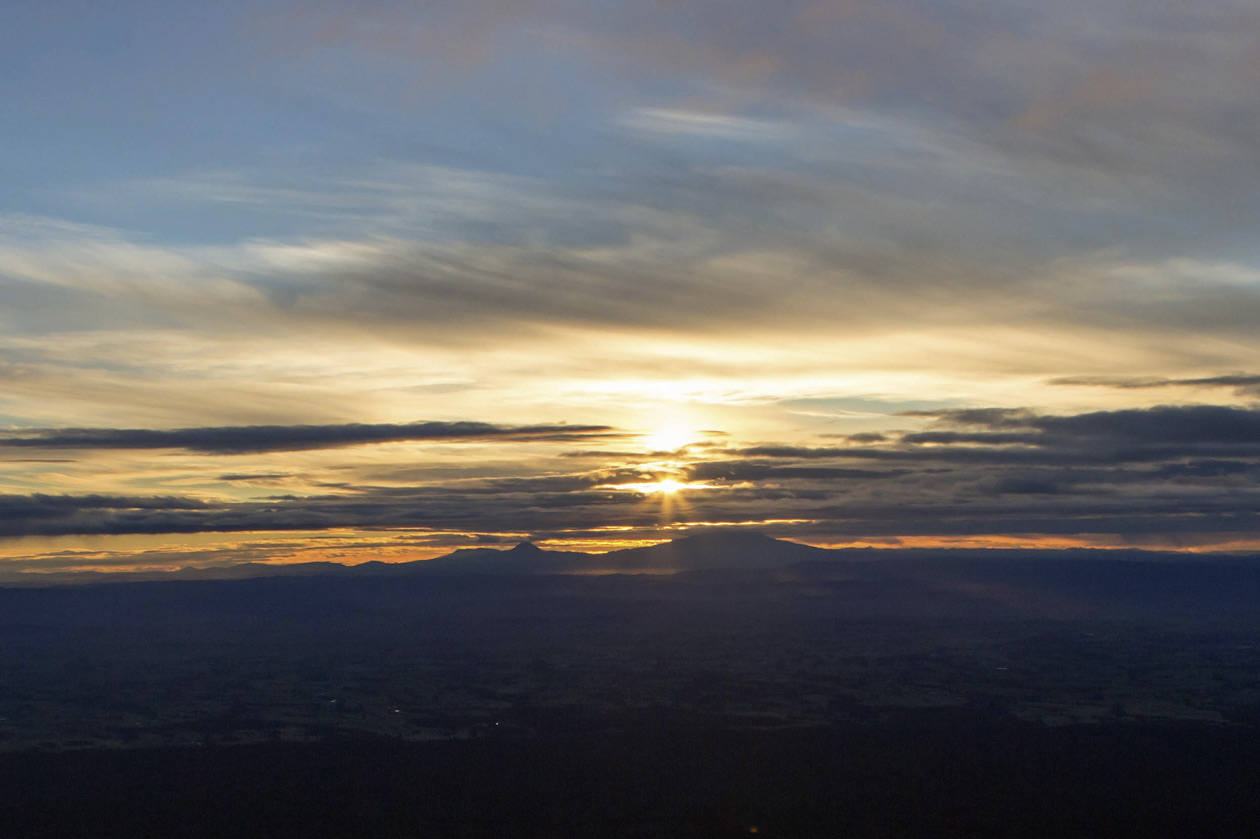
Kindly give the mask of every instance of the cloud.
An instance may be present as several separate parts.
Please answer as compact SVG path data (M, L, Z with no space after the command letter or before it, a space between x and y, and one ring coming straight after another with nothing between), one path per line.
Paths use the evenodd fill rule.
M1216 445L1260 445L1260 410L1211 405L1159 406L1151 408L1092 412L1067 416L1040 416L1030 412L1005 410L963 410L939 412L935 414L943 424L998 428L1001 432L932 432L904 435L901 441L912 443L967 443L1059 445L1075 441L1102 443ZM1010 434L1006 429L1028 429L1032 434Z
M1184 257L1167 259L1100 251L1065 257L1078 244L1080 201L1072 200L1046 217L1013 206L1037 190L1021 180L1002 196L975 185L991 181L942 158L939 140L895 119L875 132L877 141L836 143L817 123L776 144L773 159L705 164L690 156L654 158L595 179L543 178L388 161L336 176L297 180L278 197L248 193L248 199L288 214L307 197L313 206L335 208L338 198L375 211L348 215L344 229L322 236L252 239L214 247L159 245L142 235L28 217L0 219L0 275L10 277L24 330L63 336L110 330L132 334L177 328L188 344L232 337L257 345L265 335L282 342L318 329L335 346L383 340L400 347L545 348L582 329L705 338L744 328L752 339L789 336L855 341L882 336L895 349L913 332L916 342L993 364L1004 358L1039 364L1046 375L1062 375L1111 345L1121 361L1178 370L1203 361L1205 337L1228 337L1244 349L1255 343L1253 325L1260 312L1260 276L1245 264ZM968 325L1013 345L1003 352L964 345ZM194 178L187 185L192 204L229 200L232 190L209 191ZM37 368L58 350L45 340L11 362ZM918 154L883 155L877 150L895 139ZM1101 233L1087 246L1114 244L1106 224L1090 226ZM161 355L134 363L143 373L165 364ZM844 148L841 160L818 159L818 148ZM985 150L972 144L961 156L975 162ZM230 179L239 186L257 178L239 171Z
M905 471L891 470L874 470L845 467L783 466L761 461L709 461L693 464L687 467L688 479L692 481L724 481L728 482L797 480L801 479L831 481L839 480L854 481L867 481L899 477L909 473ZM756 450L744 450L748 453Z
M1162 406L1153 408L1089 413L1074 416L1038 417L1032 421L1033 427L1052 437L1063 437L1081 439L1107 439L1138 443L1227 445L1236 444L1260 445L1260 411L1212 405L1192 406Z
M566 58L602 82L602 93L615 101L633 98L655 81L679 98L704 97L733 108L771 103L862 104L872 110L931 113L982 139L996 152L1064 171L1110 176L1109 187L1187 178L1255 156L1247 114L1258 73L1254 59L1260 15L1243 3L1135 4L1116 0L1043 3L985 0L945 4L932 0L785 0L771 6L752 0L679 0L669 3L610 2L587 8L550 0L524 0L507 9L498 0L471 0L459 4L382 2L350 13L338 5L309 4L268 16L270 24L255 29L272 54L282 44L289 61L311 70L324 84L334 82L379 98L390 88L352 83L351 69L370 78L381 70L367 59L345 67L346 51L411 63L414 86L431 86L437 77L473 96L499 94L511 105L529 101L528 82L547 78L547 63L528 58L538 54ZM344 73L330 80L328 64Z
M434 484L381 486L359 482L352 470L335 492L235 500L174 497L8 495L0 499L0 535L215 533L421 528L454 532L565 534L570 539L689 523L798 521L797 535L850 539L983 536L1133 540L1169 544L1225 544L1256 537L1260 499L1260 412L1204 404L1049 416L1021 408L933 412L941 430L903 433L860 445L816 447L776 445L677 452L669 465L609 466L585 471L460 478L458 469ZM667 508L660 496L625 491L623 486L658 479L664 474L701 486L679 493ZM567 426L530 430L519 442L567 433ZM247 446L241 439L211 438L198 444ZM403 466L383 476L402 481L409 475ZM298 443L328 445L333 441L323 435ZM271 434L248 445L278 445ZM520 429L493 427L502 435L519 434Z
M94 510L105 509L150 510L200 510L208 507L205 502L194 499L177 497L88 495L84 496L63 496L43 494L28 495L0 495L0 508L6 516L25 516L56 515L59 510Z
M310 450L390 442L419 441L501 441L571 442L624 436L607 426L563 425L505 426L481 422L420 422L407 424L366 424L218 427L165 430L128 429L37 429L0 437L0 448L81 449L183 449L194 452L218 455Z
M1214 376L1185 378L1080 376L1074 377L1061 377L1050 380L1051 385L1107 387L1122 390L1135 390L1183 387L1198 388L1220 387L1233 389L1238 395L1260 396L1260 375L1237 373Z
M622 124L637 131L655 134L689 136L747 142L762 142L779 140L794 130L791 126L767 120L761 120L710 112L655 108L640 108L632 111L621 119Z
M11 495L0 495L0 533L2 537L129 532L195 532L200 529L195 524L183 529L176 522L195 522L214 507L198 499L179 497L86 495L78 496L40 494L28 495Z
M217 480L228 482L269 481L277 481L294 477L291 473L230 473L217 476Z

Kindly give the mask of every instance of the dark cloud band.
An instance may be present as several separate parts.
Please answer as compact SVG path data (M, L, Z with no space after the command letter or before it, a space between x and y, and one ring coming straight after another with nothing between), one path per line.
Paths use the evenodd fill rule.
M212 427L165 430L83 428L73 429L49 429L0 438L0 447L18 448L89 449L183 449L200 453L222 455L320 449L379 443L417 441L473 441L484 440L570 442L620 436L609 426L555 424L551 425L508 426L477 422L422 422L407 424L366 424Z

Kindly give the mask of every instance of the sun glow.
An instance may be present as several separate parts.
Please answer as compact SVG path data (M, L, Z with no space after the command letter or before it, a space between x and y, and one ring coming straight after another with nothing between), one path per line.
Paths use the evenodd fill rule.
M689 408L676 406L659 406L646 417L646 430L640 435L641 444L649 451L675 451L704 438L705 434L697 429L704 426L698 424L697 418Z
M679 481L674 479L667 478L653 481L608 485L607 488L638 493L644 495L652 495L656 494L671 496L685 490L699 490L712 489L710 485L703 483L695 483Z
M692 430L685 427L673 425L659 427L643 436L643 445L651 451L674 451L694 441L698 435Z

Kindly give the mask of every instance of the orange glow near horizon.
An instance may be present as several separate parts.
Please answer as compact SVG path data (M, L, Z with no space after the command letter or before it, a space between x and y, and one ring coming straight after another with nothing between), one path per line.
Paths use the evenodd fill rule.
M845 539L841 540L794 537L790 540L826 549L865 549L892 550L902 549L1041 550L1065 550L1080 549L1103 550L1139 550L1193 554L1202 553L1235 553L1260 551L1260 540L1253 538L1233 538L1193 545L1177 544L1172 542L1150 541L1139 544L1116 534L1084 534L1076 537L1064 536L1008 536L1002 535L957 537L951 536L929 536Z
M47 553L0 553L0 572L32 579L44 574L89 571L109 573L174 571L185 568L210 569L245 563L276 565L321 562L355 565L371 561L395 564L433 559L463 548L481 547L501 550L529 537L527 533L499 534L492 543L478 542L479 534L412 532L345 531L321 534L252 533L224 535L212 542L205 533L181 545L179 536L153 537L96 537L93 546ZM1195 545L1151 541L1141 545L1111 533L1074 536L923 536L919 537L831 539L794 534L785 540L827 549L872 549L892 551L899 549L1024 550L1143 550L1187 554L1260 552L1260 540L1241 534ZM696 529L761 528L773 536L775 524L803 524L795 521L754 521L731 523L673 521L682 493L659 490L645 496L645 502L657 498L663 523L647 527L622 526L575 531L570 535L536 540L544 550L573 551L598 554L668 542ZM59 558L56 564L45 564L50 555Z

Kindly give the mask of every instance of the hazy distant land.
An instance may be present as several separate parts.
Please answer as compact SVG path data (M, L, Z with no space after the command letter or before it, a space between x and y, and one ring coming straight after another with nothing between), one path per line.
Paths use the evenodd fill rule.
M423 775L454 761L475 775L501 759L524 773L537 760L559 761L558 773L589 773L586 762L629 761L619 750L636 749L644 772L677 772L677 760L697 762L695 783L720 800L758 776L721 764L740 750L780 755L765 783L777 786L788 767L800 775L790 789L820 789L841 755L904 749L907 761L986 761L1003 774L1038 749L1085 779L1104 801L1111 764L1189 738L1162 758L1192 781L1200 760L1248 762L1239 745L1260 740L1260 561L1252 557L1174 558L1127 553L992 555L829 552L750 534L717 533L601 558L533 549L462 551L447 558L404 566L307 567L302 575L216 580L173 580L0 590L0 748L9 781L38 768L52 783L119 749L116 770L148 777L182 748L199 773L249 758L258 765L330 761L328 772L359 772L354 755L375 750ZM771 835L829 835L848 793L816 801L816 813L781 790L767 796L763 818ZM402 797L387 803L412 827L448 817ZM503 808L517 799L480 788L462 792ZM789 803L802 833L771 831ZM691 810L636 788L642 806ZM674 573L573 573L596 558L609 570ZM656 835L692 835L667 814ZM15 818L29 819L37 797L8 805ZM552 820L553 835L580 835L601 817L581 828ZM1003 806L983 797L975 806L1003 820ZM301 796L326 782L297 773ZM831 743L802 767L793 757ZM937 824L935 803L921 814L921 825ZM454 778L443 776L448 796L461 789ZM1028 783L1050 771L1033 765ZM917 772L889 764L878 772ZM1030 794L1019 782L1010 796Z

